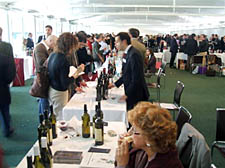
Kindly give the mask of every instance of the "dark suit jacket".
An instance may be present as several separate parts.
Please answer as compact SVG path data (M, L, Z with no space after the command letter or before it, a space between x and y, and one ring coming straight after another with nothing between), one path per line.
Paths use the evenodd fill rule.
M46 40L46 39L45 35L41 35L40 37L39 35L38 42L36 43L40 43L43 39Z
M13 50L11 44L5 42L1 42L0 40L0 105L9 104L11 103L11 98L10 94L9 85L13 80L14 79L16 74L16 69L13 54Z
M185 44L185 50L184 50L187 55L190 56L196 55L196 54L198 50L198 48L197 41L192 38L191 38L187 39L187 40Z
M34 54L34 61L36 69L36 72L40 72L39 70L42 65L43 67L44 62L46 61L49 56L49 54L45 46L43 45L45 44L40 43L35 47Z
M208 52L209 44L208 46L208 41L206 40L204 40L200 42L199 45L199 52Z
M143 65L143 61L139 51L133 47L131 46L126 56L126 58L122 59L127 61L123 61L122 72L122 76L114 84L118 87L124 83L125 95L128 97L126 101L127 103L127 110L129 110L133 108L139 101L148 101L149 94L145 80L144 76Z
M178 46L177 42L175 38L172 38L170 44L170 52L175 52L175 54L178 50Z
M29 38L27 38L27 44L26 45L27 49L33 49L34 45L33 39Z

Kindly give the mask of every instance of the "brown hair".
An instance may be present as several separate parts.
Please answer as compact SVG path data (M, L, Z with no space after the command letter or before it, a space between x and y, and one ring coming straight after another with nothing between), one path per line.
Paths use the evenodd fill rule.
M75 36L75 35L72 34L68 32L61 34L58 39L57 42L56 48L56 52L62 53L66 55L68 55L70 51L71 50L76 49L78 45L78 42Z
M151 144L151 148L154 152L165 153L169 151L170 149L174 149L175 147L177 132L177 126L175 122L173 121L171 116L168 110L161 108L156 105L154 105L149 102L139 102L133 109L128 112L128 119L131 124L136 126L141 129L141 133L146 140Z

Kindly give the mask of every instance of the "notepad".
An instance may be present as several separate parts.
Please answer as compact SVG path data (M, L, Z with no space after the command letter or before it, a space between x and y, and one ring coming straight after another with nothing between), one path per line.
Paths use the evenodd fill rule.
M58 163L71 164L80 164L82 160L82 152L78 151L56 151L53 157L53 159L54 163Z

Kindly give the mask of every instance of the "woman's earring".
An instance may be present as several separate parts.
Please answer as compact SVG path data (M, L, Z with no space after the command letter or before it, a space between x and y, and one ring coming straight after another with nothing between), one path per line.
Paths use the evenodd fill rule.
M152 145L147 143L146 146L149 147Z

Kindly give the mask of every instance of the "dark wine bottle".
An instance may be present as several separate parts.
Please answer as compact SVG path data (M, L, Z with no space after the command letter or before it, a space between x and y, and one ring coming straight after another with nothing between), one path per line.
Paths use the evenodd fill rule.
M95 145L103 145L104 141L104 129L103 120L101 118L101 113L99 108L97 111L97 118L95 124Z
M98 104L98 108L100 111L100 116L103 121L103 119L104 115L103 117L103 111L101 109L101 102L99 100ZM97 112L97 111L96 110L96 112Z
M96 88L96 101L100 101L101 99L101 83L100 78L98 78L98 82Z
M90 136L90 117L88 113L87 112L87 106L88 105L84 104L84 113L82 117L82 137L87 138L91 137Z
M33 168L32 161L32 155L28 155L27 158L27 168Z
M57 134L56 121L56 116L53 111L53 107L51 105L50 108L50 113L51 111L49 118L50 121L52 126L52 135L53 139L57 138Z
M50 145L51 147L52 143L52 126L50 121L48 117L48 110L45 110L44 113L45 118L45 122L44 122L46 127L48 128L47 135L48 145Z
M53 166L53 162L52 155L50 150L52 149L48 148L47 141L46 137L42 137L41 140L41 160L44 166L44 168L52 168Z
M97 118L97 113L98 105L96 105L95 108L95 113L92 118L92 137L95 138L95 122Z
M44 125L43 120L44 122L44 118L43 114L40 114L39 119L40 123L38 127L38 134L39 148L41 148L41 137L46 137L47 139L47 136L48 128Z

